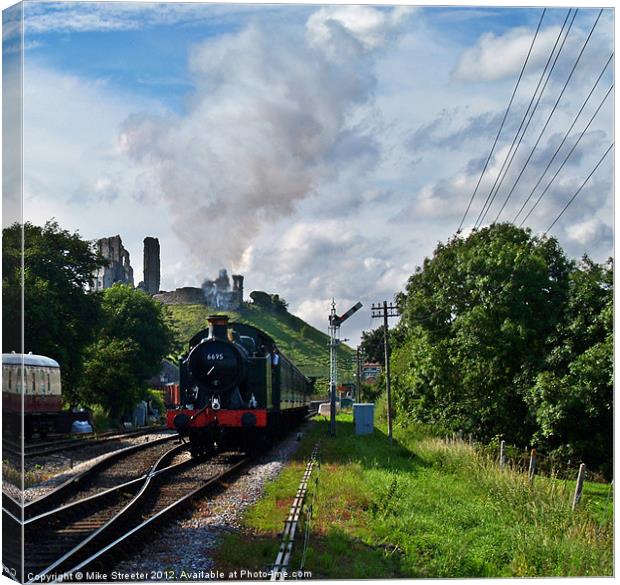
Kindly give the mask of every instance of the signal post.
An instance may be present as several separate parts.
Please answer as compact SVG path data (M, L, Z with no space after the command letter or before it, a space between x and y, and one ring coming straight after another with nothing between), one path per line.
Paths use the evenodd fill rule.
M347 319L362 307L362 302L357 303L341 316L336 315L336 305L335 300L332 300L332 308L329 316L330 350L330 417L329 434L335 437L336 419L336 399L337 377L337 348L340 342L339 335L340 325Z

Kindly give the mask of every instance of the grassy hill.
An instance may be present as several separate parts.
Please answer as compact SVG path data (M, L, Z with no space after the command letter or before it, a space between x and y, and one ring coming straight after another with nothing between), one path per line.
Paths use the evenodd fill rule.
M245 302L241 311L219 311L205 305L168 305L175 322L179 341L185 346L190 338L197 332L207 326L207 317L212 314L224 313L229 316L231 322L238 322L255 326L270 335L284 354L288 357L307 375L325 379L329 379L329 336L283 309L275 307L266 307ZM355 370L355 352L343 343L338 349L339 382L353 381Z

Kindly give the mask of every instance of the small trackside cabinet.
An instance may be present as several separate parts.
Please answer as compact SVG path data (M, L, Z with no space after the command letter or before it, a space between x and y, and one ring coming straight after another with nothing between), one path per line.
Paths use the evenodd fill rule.
M355 431L356 435L371 434L374 432L374 403L353 403L353 412L355 427Z

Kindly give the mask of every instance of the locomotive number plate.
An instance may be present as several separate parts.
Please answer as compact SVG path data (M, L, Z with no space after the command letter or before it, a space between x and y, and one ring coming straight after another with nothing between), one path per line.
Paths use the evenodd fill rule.
M223 353L210 353L212 354L207 354L206 357L207 361L217 361L224 360L224 356Z

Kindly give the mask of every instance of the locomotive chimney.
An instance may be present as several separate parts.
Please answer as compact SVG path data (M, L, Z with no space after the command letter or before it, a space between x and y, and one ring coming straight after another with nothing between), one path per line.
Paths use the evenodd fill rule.
M209 325L209 337L217 337L221 339L227 339L228 333L228 315L212 315L207 318Z

